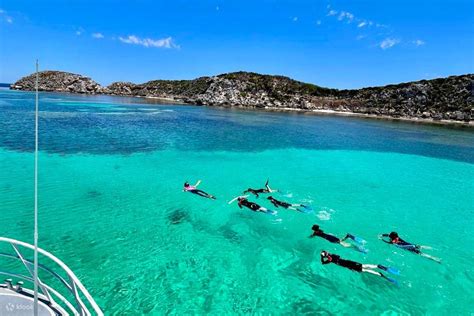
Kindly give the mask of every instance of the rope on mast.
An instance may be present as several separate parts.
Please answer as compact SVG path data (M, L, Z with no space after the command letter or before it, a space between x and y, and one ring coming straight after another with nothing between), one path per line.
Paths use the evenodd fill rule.
M34 167L34 315L38 316L38 109L39 105L38 94L39 75L38 70L38 60L36 60L36 82L35 86L36 90L35 103L35 151L34 160L35 158Z

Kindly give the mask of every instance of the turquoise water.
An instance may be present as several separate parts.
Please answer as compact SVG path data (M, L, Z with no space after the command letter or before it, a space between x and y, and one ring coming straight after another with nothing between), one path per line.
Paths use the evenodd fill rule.
M209 108L151 104L139 99L41 94L40 213L40 245L66 262L80 278L107 314L127 315L148 314L328 314L421 315L472 314L474 305L473 228L474 198L474 134L471 130L362 119L222 110ZM32 137L34 94L0 90L0 235L32 242L33 172ZM241 209L227 202L248 187L261 187L268 177L273 188L281 189L275 196L279 199L310 204L315 212L306 214L279 209L277 218ZM334 265L320 265L319 252L323 249L354 261L395 266L401 270L398 287L376 276L359 274ZM326 231L342 237L349 231L367 240L368 255L340 247L320 239L309 239L312 225L318 223ZM435 247L427 252L444 260L440 264L387 245L377 239L377 234L396 230L407 240ZM183 182L203 180L200 188L217 196L216 202L181 192ZM270 204L262 196L251 200L270 208Z

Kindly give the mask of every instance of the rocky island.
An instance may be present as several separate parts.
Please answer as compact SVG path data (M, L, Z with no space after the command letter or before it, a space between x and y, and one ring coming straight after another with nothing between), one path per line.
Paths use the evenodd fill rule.
M247 72L237 72L208 77L202 77L191 80L155 80L140 84L128 82L115 82L108 86L104 87L87 77L72 73L56 71L44 71L39 73L39 90L61 92L161 98L188 104L228 107L257 108L288 111L293 110L406 119L426 121L440 121L463 122L471 125L474 121L474 74L470 74L377 87L349 90L341 90L321 87L312 84L301 82L282 76L265 75ZM24 90L35 90L35 73L21 79L11 85L11 89Z

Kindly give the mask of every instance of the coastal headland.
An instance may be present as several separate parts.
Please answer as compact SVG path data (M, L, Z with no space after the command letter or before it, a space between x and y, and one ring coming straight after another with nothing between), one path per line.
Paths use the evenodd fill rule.
M202 77L191 80L154 80L139 84L128 82L116 82L104 87L87 76L59 71L41 71L39 75L39 90L44 91L89 94L100 94L164 99L164 101L207 106L232 107L278 111L301 111L319 114L349 115L428 122L451 123L474 126L474 74L469 74L376 87L348 90L332 89L298 81L283 76L265 75L248 72L237 72L208 77ZM31 74L12 84L10 88L18 90L35 90L35 75Z

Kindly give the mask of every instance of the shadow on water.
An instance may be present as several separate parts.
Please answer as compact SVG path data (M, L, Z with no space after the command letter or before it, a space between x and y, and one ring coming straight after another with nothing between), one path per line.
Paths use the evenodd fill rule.
M102 194L102 193L96 190L91 190L87 192L87 197L92 198L97 198L103 195Z
M41 93L40 132L40 148L48 153L69 154L81 153L92 154L128 154L161 150L257 152L266 150L292 148L328 150L358 150L402 153L449 159L474 163L474 135L472 128L424 125L404 122L328 116L318 116L290 113L277 113L209 108L189 106L148 104L142 99L111 97L74 96L49 93ZM27 152L34 150L34 95L30 93L0 91L0 146L12 150Z
M188 212L182 209L175 209L177 210L172 210L172 211L168 213L167 217L169 224L173 225L177 225L185 222L189 222L190 220L190 216Z

